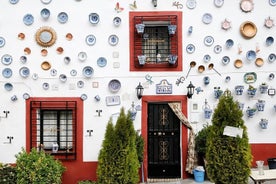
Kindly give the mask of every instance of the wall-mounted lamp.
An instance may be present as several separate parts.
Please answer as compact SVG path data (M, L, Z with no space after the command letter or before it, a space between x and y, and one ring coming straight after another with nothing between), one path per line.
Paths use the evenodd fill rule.
M153 6L156 7L157 7L157 0L152 0Z
M8 111L4 111L2 112L6 115L4 116L0 116L0 120L2 118L7 118L9 113L11 112Z
M137 97L139 99L141 99L143 95L143 91L144 89L140 82L138 83L140 84L136 87Z
M192 98L192 97L194 93L195 86L191 83L191 80L190 83L187 87L187 96L188 98Z
M7 136L7 139L9 139L9 142L7 143L11 144L13 142L11 140L15 137L11 136Z
M102 110L100 109L95 111L98 113L98 116L101 116Z
M133 121L134 121L136 117L137 111L135 108L134 102L132 102L131 108L129 110L132 122Z
M87 130L87 131L89 135L90 138L92 135L93 130Z

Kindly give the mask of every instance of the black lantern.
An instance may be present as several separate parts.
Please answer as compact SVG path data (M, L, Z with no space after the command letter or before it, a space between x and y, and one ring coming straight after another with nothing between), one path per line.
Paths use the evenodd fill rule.
M195 86L191 83L191 80L190 83L187 87L187 96L188 98L192 98L192 97L194 93Z
M141 99L143 95L143 91L144 89L140 82L138 83L140 84L136 87L137 97L139 99Z

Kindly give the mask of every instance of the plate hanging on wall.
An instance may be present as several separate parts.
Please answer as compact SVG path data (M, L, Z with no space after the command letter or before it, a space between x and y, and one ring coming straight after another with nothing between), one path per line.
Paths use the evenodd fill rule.
M187 53L192 54L195 50L195 46L192 44L188 44L186 47L186 49Z
M44 4L50 4L52 0L42 0L40 1Z
M65 12L60 12L57 17L58 22L63 24L67 22L68 20L68 14Z
M96 37L93 35L91 34L86 36L86 41L87 45L91 46L95 44L96 42Z
M108 39L109 44L112 46L114 46L118 44L119 40L118 36L114 35L110 35Z
M276 4L276 0L269 0L269 4L272 6L275 6Z
M202 22L206 24L210 24L212 21L212 15L209 13L205 13L202 18Z
M100 57L99 59L98 57L97 64L99 67L103 67L106 66L107 62L106 58L102 57Z
M10 65L11 64L13 60L12 56L8 54L4 54L1 58L1 60L2 64L6 65Z
M32 14L27 14L25 15L24 15L23 19L23 23L28 26L32 25L34 21L34 18Z
M9 0L10 4L17 4L19 1L20 0Z
M211 36L206 36L204 39L204 44L207 46L211 46L214 42L214 38Z
M2 75L4 78L10 78L11 77L13 73L11 69L9 68L5 68L4 70L3 68Z
M222 7L224 3L224 0L214 0L214 5L217 7Z
M115 79L114 79L110 81L108 85L109 89L112 93L115 93L119 91L121 87L121 84L119 80Z
M5 39L2 37L0 37L0 48L4 46L5 44Z
M98 23L100 19L98 14L96 13L90 13L89 16L89 21L90 23L95 25L96 24Z
M192 9L194 9L196 6L196 0L187 0L186 4L187 8Z

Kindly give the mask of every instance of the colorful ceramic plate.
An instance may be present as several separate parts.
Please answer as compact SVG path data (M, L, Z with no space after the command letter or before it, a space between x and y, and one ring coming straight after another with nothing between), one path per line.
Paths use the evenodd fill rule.
M91 34L86 36L86 41L87 45L91 46L95 44L96 42L96 37L93 35Z
M207 46L211 46L214 42L214 38L211 36L206 36L204 39L204 44Z
M45 20L47 20L50 16L50 10L46 8L43 8L40 12L41 17Z
M257 79L257 74L254 72L249 72L245 74L244 75L244 82L248 84L250 83L254 83Z
M240 5L240 7L242 11L248 13L246 12L251 12L253 10L254 6L254 4L252 0L241 0Z
M23 20L24 24L28 26L32 25L34 21L34 18L32 14L26 14L25 16L24 14Z
M190 54L194 52L195 50L195 46L192 44L188 44L186 47L186 52Z
M10 65L11 64L13 60L12 56L8 54L4 54L1 58L1 63L5 65Z
M87 59L87 55L86 52L79 52L78 57L79 60L81 61L85 61Z
M268 57L268 61L271 63L275 61L276 57L276 55L273 53L271 53Z
M247 39L253 38L256 34L257 33L257 29L256 25L252 22L248 21L246 21L240 25L240 31L243 37Z
M98 14L96 13L90 13L89 16L89 22L92 24L97 24L98 23L100 19Z
M4 68L2 72L2 76L5 78L10 78L11 77L13 73L11 69L9 68Z
M12 84L8 82L9 83L5 83L4 86L4 87L7 91L11 91L13 89L13 85Z
M98 66L102 67L106 66L107 62L106 58L104 57L100 57L99 59L98 57L97 64Z
M63 24L67 22L68 20L68 14L65 12L60 12L57 17L58 22L62 23Z
M51 64L47 61L45 61L41 63L41 68L44 70L49 70L51 68Z
M22 67L19 69L19 73L21 77L26 78L30 75L30 71L28 67Z
M85 66L82 71L83 75L87 78L91 78L94 72L93 68L90 66Z
M0 37L0 48L4 46L5 44L5 39L2 37Z
M110 35L108 39L109 44L112 46L114 46L118 44L119 40L119 38L115 35Z
M108 85L109 89L112 93L115 93L119 91L121 87L121 84L119 80L115 79L114 79L110 81Z
M264 62L262 58L257 58L255 61L256 66L260 67L263 66Z
M244 65L243 64L242 60L238 59L236 60L235 60L234 65L236 68L240 68Z

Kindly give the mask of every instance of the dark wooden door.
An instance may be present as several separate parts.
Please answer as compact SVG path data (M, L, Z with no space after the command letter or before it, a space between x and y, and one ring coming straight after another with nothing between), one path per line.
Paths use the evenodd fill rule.
M180 145L180 121L171 109L167 103L148 103L148 178L181 178L181 168Z

